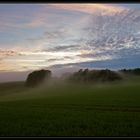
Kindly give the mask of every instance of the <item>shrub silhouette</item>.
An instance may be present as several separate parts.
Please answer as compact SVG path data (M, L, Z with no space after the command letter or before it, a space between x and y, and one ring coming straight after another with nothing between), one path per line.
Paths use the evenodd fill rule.
M28 87L34 87L39 85L45 81L46 80L50 78L51 76L51 71L47 70L40 70L38 71L34 71L27 76L29 77L27 77L25 85Z
M69 78L69 80L73 81L84 82L95 82L102 81L100 82L110 81L121 80L122 78L117 72L106 69L107 70L90 70L86 69L84 70L80 69L79 71L72 74Z

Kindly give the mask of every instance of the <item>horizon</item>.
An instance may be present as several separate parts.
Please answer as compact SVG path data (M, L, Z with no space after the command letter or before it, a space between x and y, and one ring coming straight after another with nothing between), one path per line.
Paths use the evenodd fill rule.
M140 51L140 13L140 4L95 4L91 3L85 4L50 4L0 4L0 15L1 19L0 24L0 82L9 80L12 81L18 79L22 80L31 71L42 69L49 69L53 71L54 75L60 75L66 72L72 72L81 69L89 68L90 69L112 69L135 68L139 67Z

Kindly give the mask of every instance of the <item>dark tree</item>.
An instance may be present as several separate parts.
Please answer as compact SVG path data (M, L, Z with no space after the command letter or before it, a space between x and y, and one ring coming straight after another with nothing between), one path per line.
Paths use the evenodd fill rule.
M27 76L29 77L27 77L25 85L28 87L34 87L39 85L44 82L44 81L49 79L51 76L51 71L47 70L40 70L38 71L34 71Z
M77 72L76 72L70 76L70 78L72 81L81 82L87 82L85 83L90 82L101 82L110 81L121 80L122 78L117 72L106 69L104 70L90 70L86 69L84 70L80 70Z
M123 73L125 74L136 75L140 75L140 68L136 68L134 69L123 69L119 71Z

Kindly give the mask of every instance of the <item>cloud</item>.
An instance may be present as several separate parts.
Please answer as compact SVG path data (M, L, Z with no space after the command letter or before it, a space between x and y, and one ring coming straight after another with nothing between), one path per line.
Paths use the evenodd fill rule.
M90 61L82 62L74 63L62 64L58 64L50 67L50 68L59 69L67 68L68 71L68 68L72 67L74 70L74 68L78 68L81 69L79 68L86 69L84 68L93 69L107 69L105 68L112 69L121 69L125 68L129 69L130 68L134 68L139 67L139 63L140 55L137 55L133 56L121 58L111 59L104 60Z
M45 10L44 6L38 4L36 7L36 11L32 6L33 5L25 5L27 6L21 5L10 5L10 6L9 10L7 5L7 7L5 6L6 11L3 13L2 11L0 14L1 19L0 22L0 30L1 32L12 31L12 32L20 30L25 29L37 28L42 26L46 26L47 20L47 14L49 14L44 11Z
M0 49L0 62L8 58L13 57L18 55L20 54L16 51L9 49L11 50Z
M112 5L106 4L80 4L74 3L76 4L49 4L49 5L54 7L63 9L67 10L76 11L83 12L91 14L100 12L101 13L105 15L111 15L115 13L119 13L123 11L124 9L128 9L123 7L119 6L121 7L116 7Z
M43 44L41 45L46 44L56 43L59 42L61 40L63 39L61 38L65 38L66 33L63 31L61 31L61 29L56 30L58 31L46 31L40 36L36 38L29 38L27 39L28 43L32 43L33 45L33 43L37 45L39 44Z
M63 51L61 52L73 51L77 50L77 51L81 50L81 46L77 44L78 45L62 45L54 47L48 48L47 50L47 48L42 50L42 51L51 52L59 52Z
M5 12L1 12L0 15L1 18L0 23L0 30L1 32L10 31L16 31L26 29L38 28L43 27L50 27L52 28L56 26L57 27L62 26L62 27L67 23L71 24L72 19L75 20L78 15L70 16L69 14L68 18L65 14L64 9L58 9L54 7L52 7L48 4L44 4L30 5L15 5L11 4L9 9L5 5ZM65 23L63 22L64 20L65 22ZM57 20L58 19L60 20Z
M139 17L139 11L127 10L123 8L117 7L115 8L110 5L87 4L81 5L83 4L64 4L56 5L54 4L50 5L47 6L51 9L47 9L46 4L43 9L34 13L30 13L30 15L25 21L20 23L19 20L20 18L21 22L23 17L18 17L6 19L7 23L6 27L10 27L15 26L14 29L18 25L28 25L22 27L31 27L35 28L41 26L43 30L39 34L37 31L37 35L25 38L18 44L11 44L11 47L8 46L7 49L0 49L0 70L18 70L16 71L31 70L56 66L61 65L59 66L65 65L66 66L74 64L78 64L82 63L87 64L89 61L95 64L97 62L101 63L106 62L110 62L109 60L113 60L111 62L117 62L114 60L124 58L133 57L140 54L139 48L140 44L140 30L139 26L140 22ZM99 14L99 11L106 13L107 14ZM60 18L59 22L56 17ZM69 10L68 14L66 11ZM48 13L45 14L46 10ZM12 24L10 25L10 20ZM30 19L31 14L32 16ZM49 24L52 23L52 25Z

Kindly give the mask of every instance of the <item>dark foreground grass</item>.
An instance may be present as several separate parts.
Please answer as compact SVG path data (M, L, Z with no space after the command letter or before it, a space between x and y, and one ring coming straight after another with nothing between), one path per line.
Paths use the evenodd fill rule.
M28 89L24 87L24 83L8 83L0 85L0 136L140 136L140 80L136 79L125 83L114 83L110 84L90 85L61 84L51 85L48 87L41 87L37 89Z

